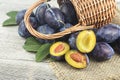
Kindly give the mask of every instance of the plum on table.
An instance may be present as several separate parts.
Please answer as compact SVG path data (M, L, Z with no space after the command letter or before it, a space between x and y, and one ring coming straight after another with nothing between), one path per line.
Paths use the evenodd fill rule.
M39 24L42 25L46 24L45 17L45 13L48 8L52 8L51 7L47 2L43 3L36 9L35 15L37 19Z
M19 11L16 16L16 23L19 24L20 24L20 23L24 18L25 12L26 14L27 9L25 9L20 11ZM33 12L30 16L30 17L34 17L35 16Z
M65 18L67 23L72 23L70 24L74 25L78 23L78 21L75 9L74 8L74 7L70 1L69 1L65 3L63 3L61 4L60 9L63 13L65 16Z
M120 26L119 26L115 24L108 24L104 26L99 29L98 30L96 34L97 40L97 42L104 42L111 43L118 39L118 38L120 35Z
M77 36L79 33L80 32L76 32L71 34L70 35L68 39L68 42L71 48L73 49L77 49L76 44L76 40Z
M65 23L67 24L63 24L65 25L59 29L58 28L58 32L60 32L66 30L68 28L72 27L73 25L69 23ZM69 33L68 35L66 35L58 39L58 40L67 42L70 35Z
M48 25L46 24L39 26L37 29L38 32L45 34L51 34L55 33L55 30ZM39 38L36 39L41 43L50 43L55 41L53 40L47 40Z
M65 20L65 18L63 14L60 10L59 8L48 8L45 13L45 19L46 23L54 29L56 29L56 30L63 26L64 26Z
M98 42L95 47L93 51L91 52L91 56L97 61L103 61L111 59L111 58L114 54L115 53L113 49L108 43L104 42Z
M18 29L18 33L21 37L26 38L31 37L32 36L27 29L25 24L24 21L25 20L22 20L19 25ZM30 17L30 22L33 28L36 29L38 27L38 23L36 18L34 17Z

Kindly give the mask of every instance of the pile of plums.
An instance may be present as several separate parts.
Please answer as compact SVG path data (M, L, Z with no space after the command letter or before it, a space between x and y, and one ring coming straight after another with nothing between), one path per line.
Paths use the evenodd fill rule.
M51 57L59 61L62 60L66 60L67 63L76 68L84 68L88 66L89 60L88 56L91 57L97 61L103 61L108 60L113 56L115 52L113 48L114 45L119 53L120 53L120 26L119 26L115 24L108 24L98 29L94 29L79 31L62 37L58 39L51 40L47 40L35 38L41 43L53 43L51 47L50 48L50 53ZM52 34L63 31L68 28L69 28L78 23L78 22L75 10L71 2L70 1L66 3L62 3L60 6L60 8L52 7L51 6L51 5L46 2L37 7L36 11L31 14L30 17L30 22L33 28L37 30L39 32L45 34ZM19 11L16 17L16 21L19 26L18 31L19 35L24 38L27 38L32 36L27 29L23 19L24 19L24 16L27 9L24 10L20 11Z
M44 3L43 3L39 6L37 8L34 14L33 12L30 17L30 22L34 29L35 29L39 32L45 34L51 34L65 30L65 29L70 27L78 23L77 18L73 5L71 5L71 3L64 4L59 7L61 8L51 7L51 5L46 2ZM19 35L25 38L27 38L31 36L31 35L28 31L25 26L24 19L23 21L26 10L21 10L23 11L19 11L16 17L16 21L18 25L19 23L19 27L18 31ZM48 41L40 39L38 40L43 43L44 42L50 42L47 40Z

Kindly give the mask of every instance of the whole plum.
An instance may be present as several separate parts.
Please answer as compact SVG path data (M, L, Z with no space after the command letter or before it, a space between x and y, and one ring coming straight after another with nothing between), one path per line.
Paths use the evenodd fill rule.
M22 37L27 38L31 36L31 35L27 29L25 24L24 21L25 20L22 20L19 25L18 32L18 34ZM37 20L35 17L30 17L30 22L33 28L36 29L38 25Z
M73 26L69 23L66 23L65 25L58 30L58 32L64 31L66 29L71 27ZM70 35L68 35L70 34L66 35L58 39L58 40L67 42Z
M45 13L45 20L49 26L50 26L54 29L57 29L63 26L64 26L65 21L63 13L61 12L59 8L48 8Z
M78 22L77 15L76 17L76 12L71 2L69 1L70 2L62 3L62 5L60 7L61 10L65 16L66 22L71 23L73 25L77 24Z
M20 23L24 18L25 12L26 14L27 9L25 9L20 11L19 11L16 16L16 23L19 24L20 24ZM33 12L30 17L34 17L35 16Z
M77 49L76 45L76 41L77 35L80 33L78 32L74 33L72 33L69 38L68 41L69 44L72 49Z
M98 42L95 47L91 54L92 57L97 61L104 61L110 59L114 54L115 53L113 49L110 45L105 42Z
M36 10L35 15L40 25L42 25L46 24L45 19L45 13L46 9L50 8L50 5L48 3L44 3L40 5Z
M37 31L44 34L51 34L55 33L55 30L50 27L49 25L45 24L46 25L42 25L37 28ZM50 43L54 41L55 40L46 40L39 38L38 41L42 43L48 43L49 42Z
M120 36L112 45L117 52L118 53L120 54Z
M51 54L51 58L57 61L65 61L65 60L64 56L52 56Z
M63 31L68 28L72 27L73 25L69 23L66 23L64 26L59 29L59 31Z
M57 2L59 6L66 2L70 2L70 0L57 0Z
M120 35L120 26L113 24L110 24L106 25L99 29L98 30L96 34L97 40L97 42L101 42L101 41L105 42L110 43L114 42L117 38L118 40L118 38Z
M97 28L92 28L94 29L89 29L91 30L96 34L98 30Z

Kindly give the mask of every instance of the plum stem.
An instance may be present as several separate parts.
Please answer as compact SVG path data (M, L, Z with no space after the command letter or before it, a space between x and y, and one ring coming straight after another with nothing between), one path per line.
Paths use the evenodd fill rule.
M65 23L63 21L59 20L56 20L61 23L65 26Z
M45 3L47 4L47 8L50 8L48 4L49 3Z
M47 3L48 1L45 2L45 3L47 7L47 9L50 8L49 4Z

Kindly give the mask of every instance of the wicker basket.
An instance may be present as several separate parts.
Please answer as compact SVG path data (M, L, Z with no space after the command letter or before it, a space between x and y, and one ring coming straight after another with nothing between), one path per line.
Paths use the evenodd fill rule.
M26 26L29 32L34 36L38 38L47 39L54 39L62 37L65 35L69 34L73 32L75 32L81 30L93 28L98 28L106 24L110 23L115 14L116 5L115 0L70 0L72 3L76 11L76 14L78 18L79 22L77 25L73 26L72 27L65 30L64 31L53 34L43 34L38 32L34 29L32 27L29 21L29 17L33 10L42 3L46 1L47 0L39 0L36 2L31 6L30 7L27 11L25 15L24 21L25 21ZM59 3L61 3L61 1L64 2L69 1L67 0L59 0ZM86 26L89 25L91 26Z

